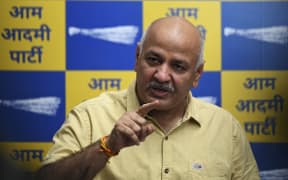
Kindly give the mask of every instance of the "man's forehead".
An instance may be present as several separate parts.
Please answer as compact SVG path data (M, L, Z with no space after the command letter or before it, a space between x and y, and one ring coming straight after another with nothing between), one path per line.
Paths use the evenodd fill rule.
M182 17L176 16L170 16L168 17L160 18L151 23L150 27L151 26L152 28L152 26L160 24L181 23L194 27L196 27L193 24L186 19Z
M176 24L171 26L163 26L166 24L162 24L164 25L151 27L151 29L147 32L146 37L143 43L144 46L149 44L149 46L153 44L154 45L160 45L164 47L169 47L173 48L171 50L177 49L181 47L181 48L185 48L185 47L191 50L198 49L199 49L201 40L200 33L191 26L189 27L184 27L180 25L180 26Z
M153 22L147 31L147 36L155 36L156 34L156 37L160 35L173 35L177 36L177 35L181 36L181 35L193 38L193 40L196 36L200 41L200 33L196 27L194 25L184 18L180 17L166 17L157 20Z

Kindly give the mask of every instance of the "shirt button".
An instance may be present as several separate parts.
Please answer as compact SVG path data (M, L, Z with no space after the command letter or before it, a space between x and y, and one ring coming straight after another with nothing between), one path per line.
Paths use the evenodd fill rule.
M164 171L164 173L168 174L169 172L169 168L165 168Z
M166 135L165 140L168 140L168 136L167 137Z

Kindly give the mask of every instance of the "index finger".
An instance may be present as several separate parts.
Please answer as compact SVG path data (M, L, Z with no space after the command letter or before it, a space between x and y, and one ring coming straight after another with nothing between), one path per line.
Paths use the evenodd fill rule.
M159 100L154 100L154 101L144 104L140 107L137 111L138 114L143 117L149 113L149 112L157 107L159 103Z

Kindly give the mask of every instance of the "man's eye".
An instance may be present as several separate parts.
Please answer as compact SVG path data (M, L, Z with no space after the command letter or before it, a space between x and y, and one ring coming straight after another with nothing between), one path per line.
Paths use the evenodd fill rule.
M176 71L185 71L186 69L186 67L180 64L174 64L173 66Z
M149 64L159 64L160 62L161 61L157 58L155 57L147 57L146 60Z

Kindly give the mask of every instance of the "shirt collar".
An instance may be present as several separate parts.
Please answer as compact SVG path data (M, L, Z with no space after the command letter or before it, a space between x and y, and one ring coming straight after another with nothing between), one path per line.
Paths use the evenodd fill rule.
M199 107L197 106L198 102L198 100L192 96L191 90L188 95L188 105L186 109L185 113L183 117L183 122L189 120L194 121L200 126L201 126L201 122L199 112L198 114L199 110Z
M200 117L198 113L199 111L197 106L198 100L193 97L191 92L189 92L188 97L188 105L185 112L181 123L186 121L189 120L196 122L199 126L201 126L201 122ZM127 111L129 112L136 111L139 109L140 105L138 98L136 94L136 83L137 82L133 81L128 88L127 97Z

